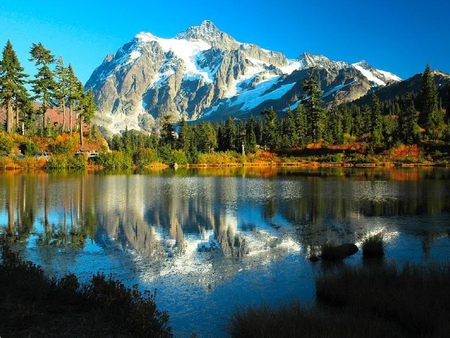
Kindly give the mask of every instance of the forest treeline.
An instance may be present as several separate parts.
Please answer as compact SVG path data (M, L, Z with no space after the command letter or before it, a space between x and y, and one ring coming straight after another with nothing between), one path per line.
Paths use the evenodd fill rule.
M301 156L301 151L312 146L324 149L330 146L342 145L342 149L354 145L364 153L377 154L401 145L444 146L450 142L450 85L439 92L428 64L422 75L422 84L420 93L410 93L392 100L381 101L374 92L371 96L370 104L333 104L329 107L324 106L320 84L314 69L303 83L304 99L296 106L279 113L270 108L246 119L234 119L230 117L221 123L176 121L169 114L162 116L159 130L152 133L146 133L128 129L107 139L107 143L99 141L101 137L95 125L90 126L96 110L92 89L86 89L77 78L71 65L65 66L62 56L57 58L40 43L31 45L29 59L35 63L36 73L32 79L24 71L9 40L4 47L0 64L0 103L3 119L0 144L0 154L21 154L29 157L42 152L58 155L66 162L84 147L85 142L94 144L98 153L98 163L107 167L147 166L153 163L178 164L224 164L232 162L243 162L256 158L253 154L265 151L273 153L293 150ZM53 110L60 119L52 122L47 114Z
M235 158L254 153L260 148L272 152L295 149L300 151L314 145L322 147L362 143L368 154L376 154L395 147L418 145L446 146L450 140L449 126L450 112L450 84L444 94L440 96L430 68L428 64L423 74L420 93L410 93L392 100L380 101L376 94L372 94L370 104L334 104L326 110L321 98L323 93L316 75L313 70L303 84L305 99L293 110L289 109L280 115L272 109L264 110L259 117L251 115L247 120L230 118L220 123L203 122L189 124L183 120L174 123L168 114L162 117L160 135L150 135L139 132L127 130L108 139L109 149L127 155L129 161L144 165L146 160L181 164L205 162L205 154L224 153ZM216 161L222 160L216 156Z

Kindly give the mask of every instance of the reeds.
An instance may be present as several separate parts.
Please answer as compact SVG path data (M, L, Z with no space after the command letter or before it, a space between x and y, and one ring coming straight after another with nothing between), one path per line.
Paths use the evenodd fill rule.
M363 256L364 258L381 257L384 255L384 248L385 246L384 237L383 233L378 233L378 234L370 236L365 239L362 244L362 248Z

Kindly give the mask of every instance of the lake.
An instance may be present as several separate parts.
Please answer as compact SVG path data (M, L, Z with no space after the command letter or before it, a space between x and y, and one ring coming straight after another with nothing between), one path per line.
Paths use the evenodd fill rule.
M443 168L332 168L324 169L266 168L182 169L140 173L48 173L42 172L24 173L0 172L0 233L13 235L17 238L15 248L22 251L24 258L40 265L52 276L61 276L72 271L85 281L98 271L119 279L127 285L139 284L141 289L157 290L156 301L159 309L168 311L175 336L187 336L194 332L201 336L224 336L228 316L236 307L251 304L280 304L296 298L304 303L314 301L314 278L326 268L321 262L313 263L307 258L319 252L319 245L327 242L360 244L365 237L382 231L387 241L385 260L401 264L406 262L425 263L448 261L450 256L450 170ZM355 265L361 264L363 256L359 253L344 260L344 264Z

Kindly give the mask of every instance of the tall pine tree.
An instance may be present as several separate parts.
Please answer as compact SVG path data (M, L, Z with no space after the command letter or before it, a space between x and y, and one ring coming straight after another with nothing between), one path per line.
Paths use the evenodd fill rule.
M370 111L371 123L371 139L373 146L377 147L381 147L383 144L383 123L381 106L381 102L375 94L372 94L371 98L372 104Z
M2 104L6 109L6 131L10 134L14 132L17 128L18 118L15 118L14 113L14 108L19 109L24 106L27 101L28 103L28 93L25 87L26 79L27 75L23 72L24 68L21 66L16 54L10 41L8 40L2 54L2 59L0 62L0 97ZM17 111L16 114L18 116Z
M418 121L418 117L414 102L414 97L412 93L408 93L406 96L404 106L400 113L398 117L398 132L399 138L404 144L411 145L418 142L419 130Z
M72 135L73 129L74 111L77 111L83 96L84 90L83 86L78 85L80 82L76 76L70 63L67 69L67 102L69 110L69 130Z
M83 137L83 124L90 125L91 120L94 116L96 111L96 105L92 88L90 88L87 93L83 94L81 102L81 108L79 112L79 119L80 141L80 146L84 146ZM83 88L83 85L79 81L79 85Z
M277 116L276 112L272 108L261 113L265 116L264 117L263 142L264 146L268 146L272 152L279 144L279 134Z
M422 89L420 99L420 115L419 122L421 127L425 129L425 139L430 140L438 140L441 136L444 122L443 120L443 116L439 110L439 105L438 94L435 82L429 64L428 64L422 76Z
M299 104L296 109L295 116L295 121L297 132L297 146L304 147L308 146L307 145L311 140L309 136L308 135L307 118L307 114L305 109L303 105Z
M46 49L41 43L35 44L33 42L30 53L31 55L30 61L34 61L38 70L34 80L31 81L32 89L35 94L35 98L41 102L40 112L43 117L43 128L45 132L47 129L47 111L52 105L54 98L54 92L56 85L53 72L50 68L50 65L55 62L55 58L51 53L51 51Z
M307 121L309 130L308 134L312 137L312 142L316 143L320 141L325 127L325 110L322 105L323 101L321 98L323 94L320 88L320 83L316 75L311 71L310 77L303 82L303 89L307 96L304 101L304 105L307 113Z
M256 152L257 147L257 143L256 128L257 127L256 122L252 114L249 118L246 122L245 127L245 148L247 152L248 153L252 153Z
M68 69L64 65L64 61L62 57L59 57L56 63L54 73L56 82L55 93L55 100L59 107L60 113L62 113L62 124L61 128L63 132L67 130L67 121L66 110L68 94Z

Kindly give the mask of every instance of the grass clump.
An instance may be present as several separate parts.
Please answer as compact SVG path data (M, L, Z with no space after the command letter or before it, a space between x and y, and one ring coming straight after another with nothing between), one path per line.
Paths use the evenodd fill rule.
M5 245L2 251L2 259L0 267L0 315L3 319L0 323L0 336L94 336L134 336L171 337L171 328L168 324L169 317L166 312L157 310L155 300L155 294L145 293L141 295L136 286L131 289L126 287L120 282L100 274L94 275L87 285L81 285L75 275L70 274L58 280L47 278L40 267L32 263L22 261L18 254L12 251Z
M384 254L384 249L385 245L383 232L378 234L367 237L363 242L362 245L363 258L377 257L382 257Z
M347 267L338 273L330 275L324 275L316 279L316 292L317 300L323 304L330 306L339 311L344 308L353 311L356 321L360 313L365 313L378 320L390 325L394 325L403 332L402 336L440 336L450 332L450 295L448 291L448 282L450 278L450 264L425 267L412 267L406 264L402 269L392 265L379 267L353 268Z
M316 278L316 303L307 307L294 303L276 308L272 308L267 306L240 308L230 317L228 331L232 337L447 337L450 331L450 295L448 291L448 282L450 278L450 264L424 267L406 265L401 268L391 265L372 265L360 267L345 267L336 272L324 274Z
M402 332L392 325L386 325L386 323L372 318L366 314L363 314L358 317L358 325L355 325L355 321L354 314L350 311L333 311L327 308L321 307L303 306L297 302L292 303L278 307L271 307L264 305L259 307L253 306L246 308L238 308L229 320L228 332L231 337L246 337L250 338L269 337L325 337L329 338L336 337L379 337L400 336Z

